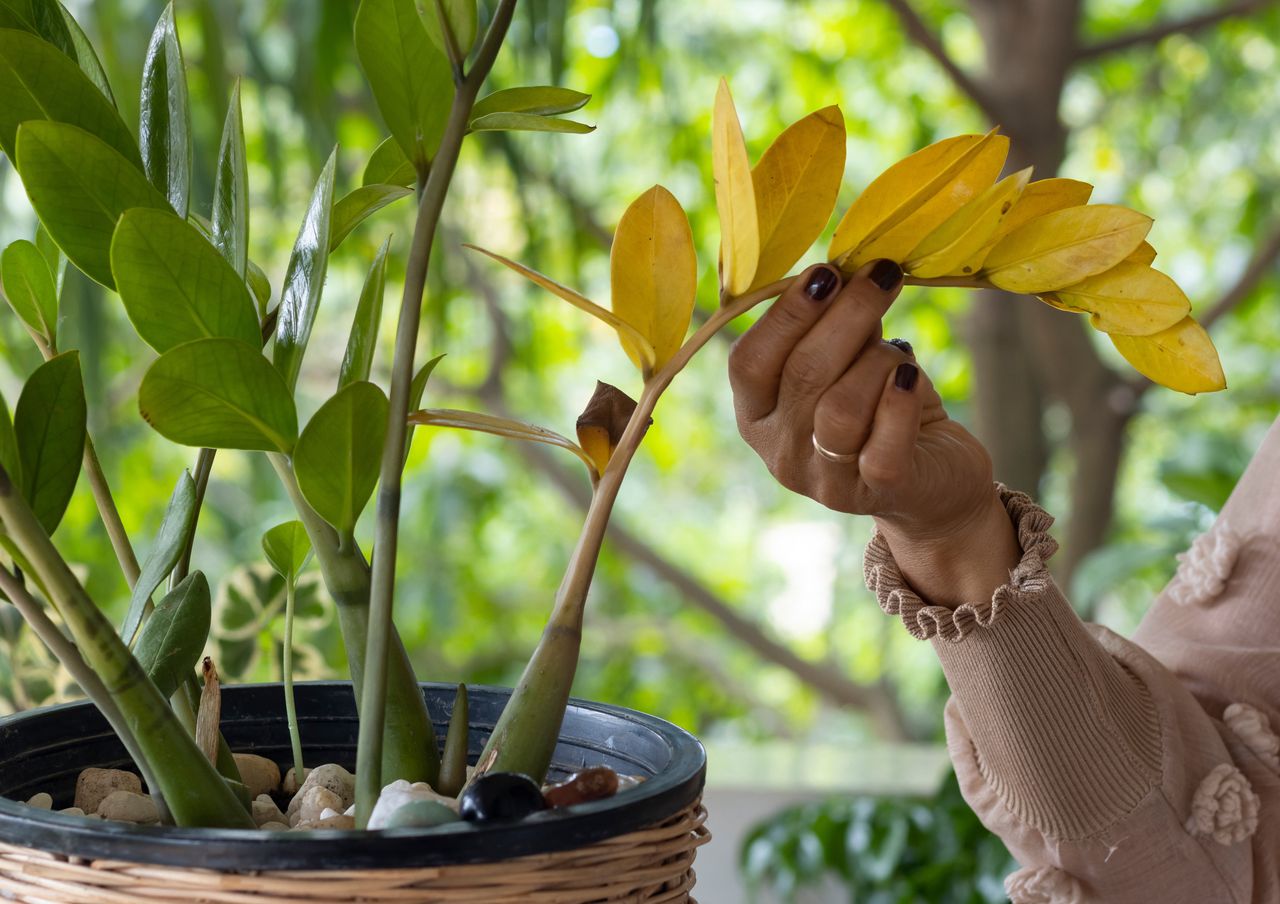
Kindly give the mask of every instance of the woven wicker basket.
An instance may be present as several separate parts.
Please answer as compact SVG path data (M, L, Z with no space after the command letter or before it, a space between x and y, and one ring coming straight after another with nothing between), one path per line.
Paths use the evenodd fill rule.
M691 902L696 849L710 840L700 799L706 759L695 739L661 720L617 708L575 701L567 715L553 770L562 773L599 762L650 778L615 798L484 829L458 822L436 830L299 833L171 829L89 821L11 803L40 790L50 790L59 806L67 806L75 775L85 766L124 764L117 742L89 705L77 704L0 720L0 794L11 800L0 800L0 899L45 904L133 904L137 902L193 902L345 904L352 901L496 904L587 904L591 902ZM277 712L280 689L269 686L229 687L224 703L224 732L232 746L285 760L288 740ZM354 707L348 684L301 684L298 697L304 739L311 736L318 761L347 761L354 743ZM478 688L472 692L472 733L477 752L508 691ZM451 685L424 685L437 719L446 719Z

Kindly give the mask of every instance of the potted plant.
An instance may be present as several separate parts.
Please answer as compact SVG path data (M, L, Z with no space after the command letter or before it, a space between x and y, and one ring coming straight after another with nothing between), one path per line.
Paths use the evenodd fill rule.
M0 891L39 898L49 887L97 889L149 882L148 896L179 899L214 887L309 900L348 900L353 893L430 894L433 900L513 900L537 891L560 900L688 898L693 851L706 837L698 800L705 763L696 740L656 719L570 700L586 598L611 510L662 393L695 353L724 325L785 288L790 270L826 228L842 179L846 136L838 107L823 108L786 129L752 168L726 83L716 96L712 148L721 231L720 306L689 336L698 272L690 226L675 196L655 185L622 215L613 241L609 308L494 252L483 252L614 329L639 374L638 398L600 382L576 425L576 438L490 414L422 407L437 359L415 362L431 248L462 142L490 130L591 131L563 117L587 103L586 94L542 85L481 94L514 12L515 0L497 0L483 30L474 0L363 0L355 20L354 45L390 135L371 155L360 187L335 198L336 154L329 157L307 206L278 296L248 254L247 166L238 92L225 118L209 220L193 212L188 102L182 54L171 8L160 18L145 56L139 136L124 125L90 43L58 0L8 0L0 5L0 147L14 164L41 225L33 241L11 244L0 261L5 297L46 360L28 378L15 407L0 406L1 591L93 702L6 720L0 794L21 799L45 790L63 799L84 768L132 761L165 828L110 825L0 801ZM836 229L828 259L849 272L880 256L901 261L913 285L1001 286L1089 316L1143 373L1188 392L1221 388L1217 357L1177 285L1150 267L1149 218L1115 205L1088 205L1088 185L1060 179L1032 182L1026 170L997 181L1009 143L995 132L947 139L897 163L863 192ZM517 686L509 691L419 685L393 623L400 495L408 443L416 426L463 428L559 446L581 459L594 496L545 630ZM209 628L209 579L189 566L194 532L213 460L225 450L266 455L298 517L264 536L264 554L286 582L285 689L221 687L215 662L201 659ZM139 336L158 354L138 386L139 413L162 437L197 450L191 474L181 475L157 536L140 562L121 523L89 433L77 352L58 345L58 283L67 263L118 294ZM332 397L301 427L293 395L321 300L328 260L355 227L393 201L412 195L418 201L387 391L369 380L382 308L387 246L371 262ZM232 752L250 749L293 766L296 792L310 763L355 762L352 810L319 817L320 829L396 825L391 831L264 836L256 831L250 782ZM109 623L51 539L82 469L133 596L122 627ZM336 606L354 686L292 685L289 663L295 580L313 556ZM541 786L581 765L646 776L638 789L518 819L547 805ZM410 784L422 788L410 817L385 824L375 814ZM377 488L372 561L357 542L355 523ZM461 821L443 801L459 794Z

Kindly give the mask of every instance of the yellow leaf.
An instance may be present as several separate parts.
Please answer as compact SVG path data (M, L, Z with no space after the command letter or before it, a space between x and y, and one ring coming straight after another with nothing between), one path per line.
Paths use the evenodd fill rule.
M653 369L655 356L653 345L644 334L612 312L598 305L574 290L535 270L499 254L475 245L464 243L464 247L483 253L583 311L589 313L615 329L632 343L638 352L631 357L643 368Z
M983 272L992 284L1009 291L1034 294L1057 290L1109 269L1122 261L1136 249L1150 229L1152 219L1136 211L1115 205L1088 205L1062 209L1038 217L1010 233L993 248L984 263Z
M1156 383L1187 394L1218 391L1226 388L1226 382L1218 354L1207 332L1189 315L1172 327L1149 336L1110 335L1111 341L1123 357L1138 371Z
M655 357L653 369L661 368L681 347L690 322L696 294L697 263L691 230L685 212L671 193L661 186L654 186L634 201L623 214L615 233L611 254L612 309L615 314L638 331L652 345ZM648 370L627 333L619 333L623 346L632 360L648 374Z
M971 275L979 269L986 254L990 237L1014 206L1031 176L1029 167L1007 177L984 191L965 205L921 241L909 255L903 266L905 271L917 277L932 278L947 275Z
M844 170L846 147L845 122L838 107L830 106L810 114L785 129L765 152L750 175L754 190L760 240L759 259L751 289L766 285L783 277L821 234L835 205Z
M1065 178L1051 178L1031 182L1022 193L1015 205L1000 224L989 242L993 245L1015 229L1038 217L1057 210L1087 204L1092 192L1093 186L1087 183Z
M1053 293L1063 304L1090 313L1093 327L1104 332L1131 335L1150 335L1174 326L1191 312L1191 303L1176 282L1166 275L1143 264L1122 262L1111 269Z
M1078 314L1089 314L1089 311L1066 304L1059 298L1056 293L1042 293L1036 296L1042 302L1056 309L1066 312Z
M1144 240L1134 252L1125 259L1128 262L1149 265L1153 262L1157 254L1156 249L1148 242Z
M713 117L713 167L717 208L721 227L721 281L730 295L739 295L748 291L756 272L760 249L760 235L749 161L741 127L727 82L722 78L717 93Z
M993 131L983 135L962 135L933 144L897 162L873 181L853 203L840 222L828 250L828 259L850 273L869 260L882 257L901 262L921 238L934 230L972 198L995 182L1007 156L1009 140Z

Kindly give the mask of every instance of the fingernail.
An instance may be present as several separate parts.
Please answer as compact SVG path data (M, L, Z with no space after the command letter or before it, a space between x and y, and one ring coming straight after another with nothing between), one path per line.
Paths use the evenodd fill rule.
M895 289L901 282L903 278L903 272L900 266L892 260L882 259L876 262L868 274L868 278L883 291L889 292Z
M909 392L914 388L917 382L919 374L918 367L913 364L908 363L904 363L899 365L895 372L895 385L898 389Z
M913 348L909 341L901 338L893 338L886 341L891 345L897 348L905 354L912 357L914 353Z
M837 286L839 281L838 275L831 267L819 266L812 273L805 287L805 295L816 301L825 300Z

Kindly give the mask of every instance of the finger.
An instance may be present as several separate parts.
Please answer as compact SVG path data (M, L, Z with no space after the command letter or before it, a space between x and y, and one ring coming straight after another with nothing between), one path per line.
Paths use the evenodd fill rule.
M819 319L837 293L841 280L837 268L824 264L811 267L793 281L757 322L735 342L729 357L729 373L736 409L740 423L760 420L774 410L782 368L794 346Z
M859 452L867 441L887 382L897 367L910 359L901 349L887 342L876 342L860 354L853 364L819 399L814 408L812 430L817 442L825 449L837 454L848 455Z
M881 494L891 494L903 487L912 478L915 446L920 427L922 401L928 382L915 362L905 362L898 365L886 380L868 439L862 448L858 463L860 477L872 491Z
M870 341L879 338L882 318L898 294L902 281L902 271L896 263L885 259L867 265L851 278L815 325L795 344L782 369L776 407L797 422L808 422L819 397L847 370Z

